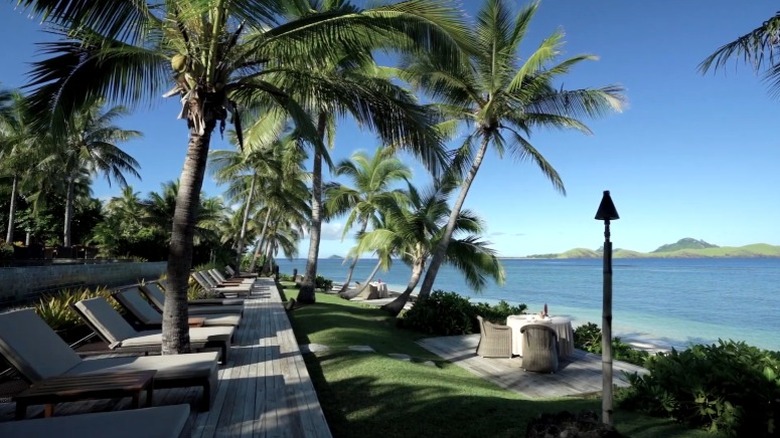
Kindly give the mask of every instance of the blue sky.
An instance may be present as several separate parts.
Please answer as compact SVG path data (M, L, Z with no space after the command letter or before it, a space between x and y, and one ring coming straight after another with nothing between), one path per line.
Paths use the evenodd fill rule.
M561 174L569 195L561 197L532 164L488 155L465 204L478 213L487 221L486 238L503 257L560 252L576 247L598 248L603 242L603 224L593 218L604 190L610 190L621 218L612 225L614 247L646 251L689 236L725 247L761 242L780 244L780 171L780 126L776 122L779 100L771 96L765 83L747 66L736 61L723 70L702 76L697 69L699 62L723 44L753 29L776 12L777 5L766 1L739 2L731 0L588 0L543 0L526 43L532 48L559 26L566 31L566 55L589 53L600 56L600 61L581 64L562 84L567 88L592 87L618 83L625 86L629 104L624 112L588 122L595 135L587 136L574 132L536 131L530 139ZM178 178L186 151L187 131L184 122L174 119L179 110L176 100L158 100L149 108L143 105L121 123L124 128L142 130L145 138L127 143L124 149L140 161L142 180L129 179L131 186L143 195L160 188L162 183ZM5 57L0 68L0 85L7 88L23 86L29 62L35 59L35 42L46 39L38 25L7 4L0 14L0 51ZM338 160L358 149L372 150L379 145L372 134L359 131L346 121L339 126L333 158ZM345 254L353 242L340 240L343 221L337 220L325 225L320 255ZM97 178L93 194L104 200L119 194L120 189ZM210 196L219 195L223 191L208 178L203 188ZM413 164L419 185L429 180L417 164ZM231 145L216 138L211 148L227 148ZM477 2L463 2L473 14ZM300 255L305 256L309 243L301 244Z

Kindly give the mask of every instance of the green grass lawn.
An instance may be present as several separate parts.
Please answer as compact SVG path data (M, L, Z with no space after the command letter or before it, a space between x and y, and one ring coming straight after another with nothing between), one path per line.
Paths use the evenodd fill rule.
M524 437L528 421L544 412L591 410L601 412L600 398L528 399L516 393L505 390L433 355L414 342L424 336L415 332L396 328L394 319L378 309L359 305L329 294L317 294L317 304L297 308L289 314L299 345L312 343L328 345L329 351L303 355L334 437L384 436L388 437L447 436ZM713 437L704 431L690 430L665 420L634 413L617 411L615 415L615 424L621 433L634 437ZM348 349L352 345L369 345L376 353L355 352ZM388 353L400 353L412 356L411 362L390 358ZM285 292L290 298L298 295L296 290L288 288Z

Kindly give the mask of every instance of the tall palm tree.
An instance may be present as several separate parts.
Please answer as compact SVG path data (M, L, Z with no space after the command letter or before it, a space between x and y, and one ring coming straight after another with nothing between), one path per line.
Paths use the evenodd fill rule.
M304 107L316 122L317 146L327 144L332 147L334 142L336 116L353 115L361 124L375 128L384 143L405 148L416 154L435 172L445 159L441 143L431 128L432 122L431 113L425 111L407 91L396 84L376 67L369 51L340 46L330 60L313 73L320 80L311 87L301 86L296 83L294 98L305 103ZM322 197L323 193L322 167L324 161L330 166L330 160L326 148L314 147L312 170L311 224L309 228L310 243L305 272L298 296L298 302L311 303L315 302L314 283L317 271L322 222L325 214ZM343 0L304 0L289 8L287 14L297 20L306 20L321 14L329 15L349 4ZM379 117L365 117L362 109L341 98L331 95L319 85L330 84L329 89L339 88L340 92L359 95L360 99L386 109L375 114ZM410 133L404 141L392 140L388 135L387 127L392 130L399 128ZM383 114L385 112L397 114L396 127L387 126ZM448 31L457 30L452 36L459 39L464 33L457 22L453 21L448 26ZM433 2L409 1L398 4L405 5L416 3L433 5ZM382 43L395 44L385 39ZM287 78L295 80L292 75Z
M247 229L260 175L266 175L273 171L273 161L269 160L270 148L269 143L275 140L284 128L285 120L280 112L269 112L261 116L248 132L243 134L245 141L245 148L239 151L225 150L211 151L210 159L217 181L221 183L231 183L241 176L246 176L248 184L241 183L230 187L226 193L227 198L232 202L239 201L242 205L242 221L236 240L236 266L240 268L247 236Z
M518 52L539 4L535 3L523 8L514 18L506 0L486 0L476 17L471 38L479 48L469 57L469 62L453 69L428 56L419 56L409 60L403 76L441 103L440 108L448 120L466 123L470 130L457 152L453 169L462 179L459 196L455 199L445 231L434 252L420 291L421 299L430 293L440 267L444 260L464 202L490 145L500 157L507 152L517 160L531 160L562 194L566 194L560 175L527 138L535 127L547 127L578 130L587 134L591 131L577 118L583 116L599 116L611 111L620 111L623 103L620 86L607 86L602 88L566 90L554 83L555 79L567 73L580 62L596 58L589 55L580 55L557 62L563 43L563 32L558 30L542 41L537 49L523 59Z
M458 12L436 0L414 0L362 10L346 2L324 12L290 20L285 15L301 2L262 2L246 0L175 0L154 1L119 0L108 3L89 0L19 0L19 4L34 15L63 28L63 40L45 44L43 49L50 57L34 64L31 85L37 115L51 114L53 132L63 131L58 124L64 114L99 96L113 101L134 102L162 94L163 89L174 86L166 95L179 97L189 133L188 151L182 171L173 224L168 266L169 286L163 318L163 355L189 351L186 298L188 274L191 267L195 218L212 134L218 126L221 130L228 120L239 121L238 109L249 102L287 112L306 140L322 151L323 143L302 102L292 98L295 91L310 90L306 95L326 97L343 102L333 110L351 112L362 122L375 127L390 144L423 144L428 137L419 127L405 123L409 115L401 110L402 96L380 102L362 92L363 88L324 80L318 73L338 56L350 52L368 53L382 44L402 50L440 50L453 60L460 52L452 37L463 28Z
M0 91L0 174L9 176L11 180L10 202L7 229L5 237L6 242L13 242L14 236L17 196L20 191L20 184L27 182L34 184L33 179L41 174L33 170L39 160L35 145L47 141L47 135L34 130L27 106L27 102L22 94L17 91L12 92Z
M345 222L342 239L357 222L359 228L358 235L365 233L370 222L377 226L379 222L377 211L382 201L391 198L397 202L405 198L398 196L401 191L390 189L394 183L410 179L412 175L411 170L395 156L395 151L391 148L378 148L372 158L362 151L354 152L350 159L340 162L334 172L336 176L344 176L351 180L352 187L341 184L330 185L326 190L327 207L331 215L337 215L350 212ZM351 261L345 282L339 292L343 292L349 287L355 267L361 255L357 254Z
M731 58L741 58L746 63L752 66L757 73L764 70L764 77L770 84L770 89L775 93L780 92L780 64L777 59L780 55L780 11L750 32L737 38L737 39L722 46L704 60L699 66L700 72L705 73L711 69L716 70L726 65Z
M51 155L42 161L42 165L56 167L64 179L65 191L65 211L63 231L63 246L67 247L71 246L71 226L76 192L74 192L76 181L83 172L91 176L102 172L110 184L113 179L123 187L128 186L124 174L127 173L140 178L138 171L139 163L131 156L122 150L116 143L127 141L141 136L140 132L132 130L124 130L114 124L115 120L128 114L128 110L121 106L116 106L104 111L102 100L96 100L81 109L69 119L65 137L55 140ZM58 140L63 143L58 145Z
M443 236L450 212L448 198L454 187L445 183L436 186L420 194L413 186L409 187L409 208L393 202L385 204L386 227L367 232L360 238L358 249L392 248L402 261L411 267L411 275L406 288L399 297L382 307L395 316L400 312L416 287L425 269L429 258ZM470 287L477 291L483 290L487 283L487 277L491 277L497 284L503 284L505 277L504 270L494 251L489 248L489 244L478 237L485 229L483 221L473 213L463 209L456 220L454 236L447 248L445 262L453 266L463 274Z

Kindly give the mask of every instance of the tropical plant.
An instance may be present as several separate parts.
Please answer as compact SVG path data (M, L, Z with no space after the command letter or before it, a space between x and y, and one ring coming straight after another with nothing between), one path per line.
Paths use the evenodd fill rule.
M310 242L306 268L297 301L301 303L315 302L314 285L317 269L322 221L325 215L322 198L323 192L322 167L324 161L330 165L330 159L325 144L332 146L334 141L336 116L352 115L360 125L375 129L383 142L395 148L404 148L417 156L435 172L445 160L440 137L432 130L433 114L417 104L416 99L406 90L398 85L376 65L369 50L355 50L341 45L333 51L333 56L315 72L319 80L311 85L328 84L328 88L338 94L324 94L321 86L307 87L291 87L297 100L308 103L305 107L316 121L317 141L314 145L312 172ZM409 15L405 10L411 5L422 6L432 13L426 17L428 32L442 32L437 38L439 44L450 38L460 39L464 34L460 18L453 14L453 9L439 8L435 1L405 1L392 6L394 15L414 20L419 18L417 11ZM410 34L407 25L399 22L386 27L382 32L372 34L372 48L417 49L423 48L439 57L443 52L447 63L460 54L460 50L441 52L438 44L431 44L430 35L422 37L416 30ZM317 15L332 14L348 4L341 0L327 1L305 0L288 9L294 19L305 20ZM376 112L369 113L354 102L372 102Z
M434 1L415 0L363 10L343 1L324 12L303 13L304 2L261 2L242 0L117 1L110 4L85 0L20 0L18 5L62 29L62 39L43 45L48 58L35 63L31 75L32 105L39 116L50 115L50 128L56 134L63 132L67 113L103 96L111 101L133 102L161 94L163 89L174 85L166 96L178 96L182 102L181 118L186 120L189 133L188 151L182 171L173 224L168 263L168 287L163 319L163 354L189 351L186 297L187 279L192 262L195 219L213 130L224 127L231 113L233 122L241 121L238 108L249 105L287 113L299 130L301 138L322 152L324 148L320 126L315 126L306 108L317 108L338 114L350 112L368 125L376 128L387 143L421 145L428 136L419 126L411 128L398 104L412 99L401 93L379 103L361 84L334 81L322 75L346 53L370 53L382 41L399 49L445 49L451 59L459 53L450 35L462 27L456 11ZM312 96L321 96L320 105L309 105ZM341 105L327 105L329 99L340 101ZM300 19L286 19L297 11ZM313 294L299 297L313 302ZM416 120L427 118L419 112Z
M620 86L567 90L554 82L557 78L567 73L580 62L596 58L589 55L580 55L557 62L563 43L563 30L557 30L544 40L534 52L521 58L518 50L528 33L528 28L539 4L534 3L522 9L514 18L506 0L486 0L477 15L470 38L478 48L469 56L469 62L453 68L425 54L408 59L402 76L439 103L440 110L449 121L465 123L471 129L458 149L451 171L462 178L459 195L454 202L446 228L433 254L419 293L419 297L426 297L431 291L440 267L446 258L447 250L467 195L491 145L500 158L507 152L517 160L532 160L560 193L565 193L564 185L558 173L528 138L535 127L546 127L578 130L587 133L591 131L577 118L583 116L599 116L613 110L620 111L624 103Z
M767 351L739 342L719 340L715 345L695 345L684 351L674 350L651 357L646 364L648 374L628 376L632 386L621 395L620 406L672 418L690 425L724 433L728 436L763 437L776 436L780 413L777 401L780 396L780 352Z
M756 73L763 71L764 79L770 83L770 89L775 93L780 92L780 66L777 62L780 48L780 11L765 21L761 25L750 32L722 46L700 63L699 70L703 73L723 67L733 58L740 58L754 69Z
M0 91L0 175L11 177L11 184L8 220L5 241L13 242L16 223L17 199L20 189L20 185L29 184L39 173L35 171L37 161L35 143L41 143L46 141L46 135L42 135L32 129L32 123L27 106L27 102L21 93Z
M384 249L398 255L402 261L413 269L406 288L401 295L382 308L395 316L402 310L422 275L433 250L442 238L450 211L447 201L453 185L446 182L442 182L422 194L409 184L408 201L401 203L389 199L382 203L385 220L384 226L365 233L360 236L356 252L380 249ZM454 230L455 237L447 247L446 262L463 274L469 286L476 291L482 290L487 283L487 277L491 277L497 284L503 284L505 274L502 266L494 251L489 248L489 243L480 239L479 234L485 229L482 220L469 210L464 210L458 215Z
M89 178L98 173L103 173L110 184L113 179L123 187L127 186L124 172L140 178L138 172L139 164L134 158L120 149L115 143L127 141L141 136L140 131L124 130L113 124L116 119L128 114L128 110L121 106L116 106L104 111L102 99L98 99L88 103L71 116L64 136L60 139L55 139L49 154L40 164L42 168L57 168L59 172L53 172L49 175L62 175L65 187L65 205L63 235L63 246L71 247L71 229L77 193L75 189L78 178Z
M415 330L434 335L459 335L472 333L474 325L474 314L472 305L467 298L461 296L456 293L438 290L427 297L418 299L413 307L403 315L403 326Z
M380 224L377 212L383 202L404 202L405 197L399 189L390 189L394 183L411 179L411 170L401 162L395 155L395 151L390 148L379 148L371 158L363 151L354 152L349 160L344 160L338 164L334 172L336 176L343 176L351 180L352 187L341 184L333 184L326 188L326 205L330 215L338 215L350 212L344 224L344 231L342 239L357 222L359 236L365 233L370 222L375 227ZM339 293L344 292L350 285L355 267L359 259L359 253L352 258L347 274L347 277Z

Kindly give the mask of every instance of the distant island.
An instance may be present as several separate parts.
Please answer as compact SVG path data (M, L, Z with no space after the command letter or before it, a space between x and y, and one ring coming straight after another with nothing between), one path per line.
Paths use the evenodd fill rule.
M722 247L692 238L684 238L674 243L662 245L652 252L646 253L625 249L613 249L613 258L684 258L747 257L780 258L780 246L759 243L737 247ZM603 247L595 250L584 248L574 248L563 253L551 254L540 254L530 255L525 258L568 259L603 258Z

